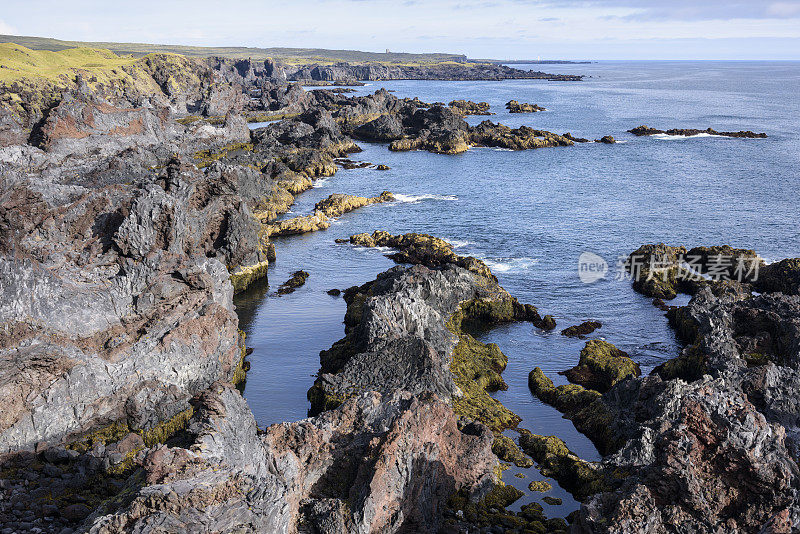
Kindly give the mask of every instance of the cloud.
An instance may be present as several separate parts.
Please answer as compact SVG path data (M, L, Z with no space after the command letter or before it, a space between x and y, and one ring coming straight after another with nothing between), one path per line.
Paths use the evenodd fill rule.
M773 2L767 8L767 13L777 17L792 17L800 15L800 2Z
M2 20L0 18L0 34L14 35L18 35L18 31L12 26L6 23Z
M588 8L618 10L623 9L628 10L627 15L609 14L608 17L615 17L630 20L716 20L789 18L800 17L800 0L787 0L772 2L753 0L674 0L667 2L658 0L514 0L518 3L565 8Z

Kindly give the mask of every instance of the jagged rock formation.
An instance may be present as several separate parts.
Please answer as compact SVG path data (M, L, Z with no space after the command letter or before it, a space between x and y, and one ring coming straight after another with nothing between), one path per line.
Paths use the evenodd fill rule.
M630 254L625 266L632 278L634 290L649 297L668 300L674 298L678 293L695 294L701 287L732 281L756 283L761 272L766 271L763 261L753 250L735 249L727 245L707 247L703 246L693 248L689 250L682 246L671 246L660 243L644 245Z
M580 81L583 76L549 74L537 71L525 71L497 64L480 64L448 62L428 65L396 65L370 64L356 65L345 63L338 63L334 65L305 65L297 67L293 71L289 66L285 67L287 78L294 80L321 80L325 81L362 80L366 81L411 79L424 80L493 80L516 79L534 79Z
M368 205L379 203L391 202L395 200L393 195L385 190L381 195L374 197L362 197L353 195L333 194L315 205L314 214L276 221L266 226L267 236L279 236L296 235L330 228L330 220L343 214Z
M447 498L458 491L479 496L487 491L496 460L490 451L491 435L485 427L475 425L459 431L451 406L431 396L415 397L403 391L384 396L369 392L313 419L275 425L262 432L257 429L253 415L237 391L217 383L195 400L195 413L188 427L193 437L191 444L184 447L154 447L143 460L144 483L107 509L99 509L86 522L89 532L100 534L131 532L181 531L298 532L364 533L377 532L437 532Z
M511 113L532 113L542 111L546 111L546 108L539 106L535 104L525 103L521 103L515 100L510 100L512 101L507 102L505 108Z
M660 134L679 136L693 136L701 134L739 138L767 138L767 133L756 133L749 131L726 132L726 131L719 132L711 128L703 130L697 129L678 129L660 130L643 125L627 131L637 136L646 136Z
M458 114L463 116L474 115L490 115L493 114L489 112L490 106L487 102L481 102L477 103L472 101L464 100L454 100L447 105L454 110Z
M628 438L618 451L604 460L604 468L630 473L614 491L598 494L583 505L575 532L670 532L687 528L700 532L714 532L722 525L731 532L790 532L799 528L798 503L798 413L794 400L800 344L800 299L779 293L754 296L734 286L702 287L686 308L677 309L675 325L688 344L679 357L660 366L652 376L620 382L601 398L604 406L613 414L610 419L618 434Z

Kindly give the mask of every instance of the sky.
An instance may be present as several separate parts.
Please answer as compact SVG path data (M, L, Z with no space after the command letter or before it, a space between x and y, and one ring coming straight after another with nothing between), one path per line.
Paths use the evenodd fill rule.
M438 52L461 53L473 58L516 59L716 59L781 59L800 60L800 0L442 0L425 2L420 0L286 0L282 2L246 0L211 1L201 0L114 2L95 2L83 0L3 0L0 15L0 34L29 35L81 41L106 41L217 46L298 47L404 52Z

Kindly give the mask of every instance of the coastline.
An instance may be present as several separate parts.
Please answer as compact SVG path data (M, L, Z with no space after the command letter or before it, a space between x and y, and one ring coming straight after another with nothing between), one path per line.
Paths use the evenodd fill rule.
M515 426L513 416L501 425L482 417L486 402L479 403L476 411L450 399L456 390L426 386L428 365L410 366L423 370L418 380L398 386L379 374L363 393L336 409L332 408L350 394L336 396L319 418L257 430L248 408L230 388L219 382L241 381L245 351L232 303L233 292L241 292L266 274L275 254L265 227L291 208L295 198L319 179L336 175L336 160L359 150L353 138L403 142L395 146L449 154L487 145L518 149L572 147L572 141L542 130L511 129L492 123L470 126L449 107L396 98L382 90L368 97L348 97L323 90L311 94L286 84L276 69L251 63L243 69L227 70L222 61L209 84L205 74L183 80L185 86L146 95L135 78L136 103L81 81L76 81L77 93L61 100L38 127L37 146L9 143L2 151L5 184L22 184L4 199L3 220L9 222L8 255L29 255L21 260L4 259L5 279L15 281L19 289L7 294L14 307L23 294L37 305L25 310L29 324L18 320L3 350L28 350L21 360L26 372L39 372L27 397L50 399L18 407L20 415L29 409L31 423L21 417L0 431L17 470L34 470L50 464L68 472L74 465L92 465L91 471L118 490L132 491L122 500L87 500L102 507L81 517L83 527L100 533L153 524L168 493L152 494L153 486L182 488L181 499L173 516L184 528L211 528L218 523L197 524L195 488L211 483L215 490L202 505L236 511L220 517L226 528L247 523L289 530L299 521L338 521L342 530L402 527L403 521L397 518L419 512L430 525L482 526L517 520L563 532L568 526L528 507L516 515L504 511L516 494L498 482L492 439L511 449L502 453L504 461L521 461L515 444L491 437L506 426ZM592 493L578 493L587 504L572 518L573 524L592 531L626 511L614 507L615 499L641 498L648 472L659 473L663 466L647 455L654 436L626 412L631 407L612 402L620 393L648 406L652 395L672 395L701 413L717 409L704 390L726 395L759 422L756 429L729 426L741 413L723 413L720 432L764 432L772 447L771 457L754 459L753 467L775 484L757 487L758 500L748 513L755 517L780 516L794 477L791 456L771 432L778 425L769 407L749 406L740 391L757 373L790 373L773 360L760 369L719 363L714 376L686 387L666 375L624 380L603 402L609 411L602 421L620 425L628 437L628 455L605 458L601 476L599 466L585 463L556 441L523 434L522 447L567 488L577 480L591 484ZM420 490L369 494L370 482L390 475L367 464L342 466L348 480L331 480L326 468L303 474L310 482L321 476L324 498L312 503L297 477L298 487L274 488L273 474L265 476L271 457L300 459L329 444L330 431L340 427L363 437L405 420L415 435L430 436L442 422L450 439L356 453L378 456L385 465L413 461L421 469L404 472L389 485L421 485L438 498L423 501L416 498ZM120 375L108 373L114 392L59 429L35 423L57 418L50 412L65 381L73 399L83 389L95 395L107 390L82 382L81 365L120 369ZM479 260L463 260L438 244L437 252L402 257L402 263L423 263L426 269L401 267L391 271L423 281L450 271L446 264L465 263L452 268L458 277L495 278ZM794 312L794 297L767 297L753 300L743 291L735 296L700 290L690 307L697 317L716 305L770 310L770 305ZM501 352L461 337L477 354L488 351L488 366L467 378L487 387L503 389ZM294 115L251 132L239 114L245 106ZM652 412L653 422L678 429L662 439L687 438L679 428L687 415ZM151 58L148 75L161 87L160 77L171 71L169 58ZM200 119L184 126L173 120L200 109L205 116L226 116L222 125ZM628 469L633 456L642 477L631 475L622 488L612 479L615 468ZM474 304L479 316L493 322L519 318ZM241 495L232 489L254 484L275 489L270 495ZM45 343L64 354L55 360L40 360L34 350ZM276 524L265 518L278 506L275 496L291 495ZM63 320L79 301L86 310L82 325ZM49 316L36 304L57 295L63 305ZM309 468L300 460L283 464L281 477ZM374 513L381 506L405 512L378 522ZM29 139L33 136L11 125L3 139ZM445 326L451 313L427 316L425 324ZM40 210L33 225L25 222L32 197ZM102 260L71 256L70 252L89 248ZM680 515L693 505L670 493ZM435 442L441 453L416 456L419 449ZM456 358L458 343L441 351L444 362ZM237 85L260 89L257 105ZM383 296L391 302L408 289L400 285ZM391 358L392 348L370 348L377 358ZM376 294L359 297L362 307L375 306ZM47 259L55 251L68 259L66 266ZM726 467L711 474L715 483L734 469ZM453 468L466 457L474 468L466 471ZM363 311L347 309L353 328ZM254 451L254 461L234 454L238 449ZM221 365L201 363L193 376L191 363L222 360ZM452 363L434 375L446 381ZM745 357L736 351L725 353L735 363ZM358 493L355 510L341 508ZM458 296L442 296L437 302L468 300ZM113 285L106 296L96 297L106 283ZM43 234L40 221L56 220ZM136 107L146 97L154 108ZM792 265L779 275L791 280ZM31 387L23 377L13 387ZM396 391L418 388L412 397ZM174 433L170 446L157 445ZM421 405L430 415L413 415ZM80 274L94 270L88 282ZM701 349L713 342L697 340ZM90 230L100 220L107 226ZM168 376L177 367L179 379Z

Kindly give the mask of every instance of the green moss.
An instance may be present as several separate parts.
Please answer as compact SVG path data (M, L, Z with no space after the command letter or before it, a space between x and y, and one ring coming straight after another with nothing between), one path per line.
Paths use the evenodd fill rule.
M542 497L542 501L550 505L561 505L562 503L562 499L558 498L559 497L547 496Z
M299 113L272 113L268 114L261 114L249 116L246 121L250 123L267 122L275 121L294 118L299 117Z
M499 373L506 367L507 359L495 344L483 344L468 334L459 332L459 340L454 350L450 368L454 376L454 380L462 392L462 396L453 398L454 409L456 413L469 419L482 422L496 432L515 426L522 419L490 396L488 392L507 388Z
M256 264L244 267L240 267L234 272L230 274L230 279L234 289L235 294L243 291L254 282L267 276L269 264L269 261L265 260Z
M497 483L487 495L484 500L485 505L491 508L503 509L516 501L525 494L514 486Z
M93 449L96 444L104 444L113 443L119 441L132 431L126 422L117 421L108 425L85 434L82 438L69 444L67 448L83 453Z
M316 415L324 411L335 409L352 396L341 396L332 394L325 389L322 385L319 378L307 392L307 397L311 405L309 415Z
M495 434L492 450L495 455L503 461L512 463L518 467L525 468L531 467L533 463L532 459L528 457L523 453L512 439L502 434Z
M208 149L195 152L193 158L197 167L202 169L211 165L215 162L221 160L230 153L238 151L253 151L253 143L230 143L215 151Z
M567 448L566 444L559 438L555 436L545 436L535 435L526 430L520 430L520 445L539 465L541 473L545 476L556 479L563 488L571 492L577 500L581 501L594 494L607 491L609 487L601 470L598 465L584 461Z
M240 357L231 380L232 385L237 386L237 387L243 385L246 380L246 374L249 369L249 362L246 361L247 352L247 348L245 343L246 335L245 331L239 330Z
M685 348L679 356L668 361L656 367L654 370L662 379L667 380L678 378L688 381L693 381L698 379L707 373L707 365L705 357L697 345L692 345Z
M542 480L538 481L533 481L528 485L528 489L533 492L547 492L552 490L552 486L549 482Z
M624 443L623 438L615 433L613 425L614 419L613 415L603 401L600 393L575 384L563 385L556 387L540 368L536 367L529 375L529 386L531 392L544 402L553 406L560 411L575 424L576 428L590 438L601 454L607 454L616 450Z
M585 347L581 350L579 364L565 373L570 381L601 392L606 392L618 382L630 376L641 376L639 365L635 362L624 352L620 350L612 344L602 340L595 339L587 342Z

